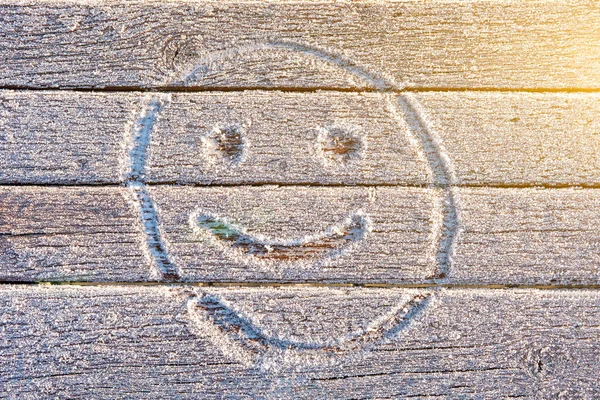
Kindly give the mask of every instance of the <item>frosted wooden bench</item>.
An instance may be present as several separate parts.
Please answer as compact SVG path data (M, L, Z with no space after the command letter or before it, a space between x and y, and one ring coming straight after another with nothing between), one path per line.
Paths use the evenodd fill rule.
M600 396L600 341L598 319L600 299L600 48L597 43L600 7L588 1L488 2L312 3L174 1L165 4L121 1L97 2L62 1L0 2L0 222L0 396L11 398L456 398L594 398Z

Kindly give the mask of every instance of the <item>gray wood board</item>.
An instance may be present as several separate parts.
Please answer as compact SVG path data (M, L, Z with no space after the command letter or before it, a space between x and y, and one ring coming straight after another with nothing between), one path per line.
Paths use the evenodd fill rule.
M2 90L0 94L0 182L7 183L96 183L117 182L127 166L121 167L127 154L127 140L131 135L132 127L142 107L142 97L138 94L121 93L117 96L102 93L13 91Z
M485 399L510 398L595 398L599 392L600 338L599 334L600 296L594 291L486 290L427 290L356 288L176 288L127 286L43 287L0 287L0 358L0 396L7 398L110 398L126 396L140 398L409 398L462 398Z
M416 104L422 105L418 110L430 129L442 144L443 150L450 160L457 184L492 185L507 186L520 185L598 185L600 181L600 117L600 98L598 94L568 93L555 94L543 93L493 93L471 92L437 93L415 93Z
M164 94L0 91L0 183L72 184L77 183L121 183L127 179L134 163L139 163L141 179L147 182L218 184L293 183L344 184L400 184L419 185L435 182L476 185L600 185L600 119L600 97L594 93L482 93L478 92L406 94L398 97L389 94L328 92L298 93L263 91ZM447 171L439 171L440 162L447 164ZM141 144L144 151L135 153Z
M77 281L125 280L130 281L151 279L151 263L145 255L146 244L138 214L134 208L133 197L126 189L117 188L63 187L0 187L0 279L7 281L16 280L20 281L53 279Z
M597 33L600 28L600 9L595 2L557 0L529 2L499 1L368 2L352 3L324 2L244 2L180 1L167 3L124 1L98 2L2 0L0 11L0 86L28 87L149 87L176 85L190 87L294 87L376 88L395 87L476 88L596 88L600 87L600 48L597 43Z
M145 201L140 203L134 189L121 187L5 187L0 188L0 279L7 281L51 280L56 281L144 281L161 279L170 269L184 281L266 281L384 283L424 283L434 281L465 284L541 284L596 285L600 283L600 213L600 191L593 189L525 189L453 188L456 216L446 207L447 193L440 189L396 187L317 187L289 186L192 187L150 186L145 189Z
M455 267L449 274L455 282L506 283L521 283L525 282L575 284L600 284L600 190L564 189L474 189L464 188L459 190L457 201L460 217L460 222L454 244L455 248L452 263Z

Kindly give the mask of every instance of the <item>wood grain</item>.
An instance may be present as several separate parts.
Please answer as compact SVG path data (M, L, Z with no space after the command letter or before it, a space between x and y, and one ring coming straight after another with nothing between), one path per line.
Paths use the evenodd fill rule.
M323 184L395 184L422 185L436 181L436 167L441 158L447 159L451 183L463 185L528 186L534 185L555 186L576 185L595 186L600 184L600 119L600 97L595 93L513 93L447 92L408 94L397 97L388 94L327 92L301 93L262 91L163 94L1 91L0 98L0 183L74 184L81 183L122 183L131 167L131 151L137 127L145 119L144 108L157 99L165 103L148 126L147 154L143 158L142 180L155 183L244 184L268 183ZM428 154L427 141L438 141L440 148L438 154Z
M140 94L121 93L117 96L103 93L81 93L14 91L2 90L0 94L0 183L102 183L117 182L121 179L126 155L126 140L131 134L132 125L136 120L142 106Z
M600 317L600 298L595 291L484 290L454 290L428 291L404 289L326 288L202 288L191 290L133 286L104 287L4 286L0 290L0 318L3 333L0 337L0 392L3 397L46 397L75 398L132 396L138 398L287 398L424 397L489 399L498 398L592 398L600 389L597 381L600 347L597 322ZM428 297L427 304L384 340L372 346L347 353L332 353L325 350L269 350L259 359L249 359L239 349L248 331L242 328L237 339L227 335L225 321L194 318L194 305L207 298L224 306L229 314L258 331L261 336L317 345L366 333L369 326L377 326L417 296Z
M497 93L461 92L457 93L418 93L413 96L422 107L419 111L440 140L451 162L458 184L513 186L527 185L574 186L598 185L600 181L600 120L600 98L597 93Z
M600 283L600 214L600 193L593 189L477 189L461 188L458 201L461 225L458 229L453 260L454 270L449 274L455 282L569 284L582 285Z
M385 187L313 187L291 186L187 187L149 186L146 190L153 204L161 250L183 281L276 282L422 283L430 282L442 272L447 276L440 281L451 284L488 284L599 285L600 245L600 192L594 189L525 189L453 188L458 215L453 239L443 245L444 194L440 189ZM0 187L0 281L149 281L161 279L149 233L143 228L140 207L132 190L121 187ZM449 252L449 265L440 265L440 252Z
M60 280L65 281L152 280L153 272L150 261L145 257L145 243L138 217L133 205L133 197L124 189L109 188L39 187L0 187L0 280L7 281Z
M421 281L435 277L437 273L436 257L441 223L441 193L437 190L413 188L382 188L271 187L183 188L151 187L149 191L159 213L165 245L184 279L206 281L315 281L319 282L344 281L376 282ZM352 228L357 231L357 237L348 237L344 242L320 245L324 253L314 249L320 242L313 238L335 230L343 232L349 221L361 213L366 219L362 225ZM297 244L297 253L291 256L277 251L277 243L301 243L304 238L309 244ZM251 235L262 239L234 239L234 229L225 227L227 222ZM224 222L216 229L198 220L204 216L215 217ZM254 243L270 243L272 248L266 252L272 257L261 257L261 251Z
M207 1L158 3L119 1L96 3L65 1L48 2L3 0L0 9L0 58L0 86L25 87L162 87L170 84L191 87L235 87L368 88L388 86L422 88L600 88L598 33L600 26L600 9L595 2L554 0L530 2L496 1L454 1L378 3L247 2L229 1L221 4Z

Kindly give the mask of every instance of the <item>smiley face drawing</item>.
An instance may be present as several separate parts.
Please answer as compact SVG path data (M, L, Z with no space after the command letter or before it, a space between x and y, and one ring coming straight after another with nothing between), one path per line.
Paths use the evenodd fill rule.
M191 57L169 73L169 87L214 81L226 72L235 80L244 77L243 70L257 60L269 60L277 65L267 72L262 86L286 87L294 82L277 85L277 66L306 69L299 79L313 80L317 71L325 74L323 87L344 82L354 87L365 88L365 92L265 90L155 94L148 95L133 130L125 181L135 200L147 246L147 253L161 281L190 281L353 282L443 282L450 271L453 246L459 223L452 168L439 140L430 129L418 103L391 81L345 59L322 50L291 43L269 43L240 47ZM194 326L221 348L235 348L240 360L259 365L269 359L320 359L358 353L403 335L409 324L429 305L432 291L414 293L384 315L375 315L368 326L333 340L305 341L272 336L219 295L202 289L187 291L188 313Z

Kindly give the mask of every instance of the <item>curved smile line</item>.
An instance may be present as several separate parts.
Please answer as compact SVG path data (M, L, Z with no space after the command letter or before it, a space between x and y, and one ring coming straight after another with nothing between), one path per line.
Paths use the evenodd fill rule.
M363 331L325 343L295 341L269 336L249 320L232 309L217 296L206 293L200 293L197 297L190 299L188 303L188 311L200 328L212 325L215 329L210 329L206 332L218 343L224 338L240 346L244 351L256 356L264 355L271 350L303 352L310 351L319 351L332 354L338 354L369 349L373 346L395 339L403 330L407 329L413 319L425 309L430 299L431 293L416 294L406 303L396 306L389 312L371 323L369 327Z
M190 215L190 223L195 232L201 234L207 232L220 243L245 255L254 257L263 260L294 261L335 256L354 243L362 240L371 229L369 218L360 211L351 214L342 224L331 227L322 232L317 234L289 240L276 240L250 234L243 228L229 222L225 219L206 212L198 211Z

